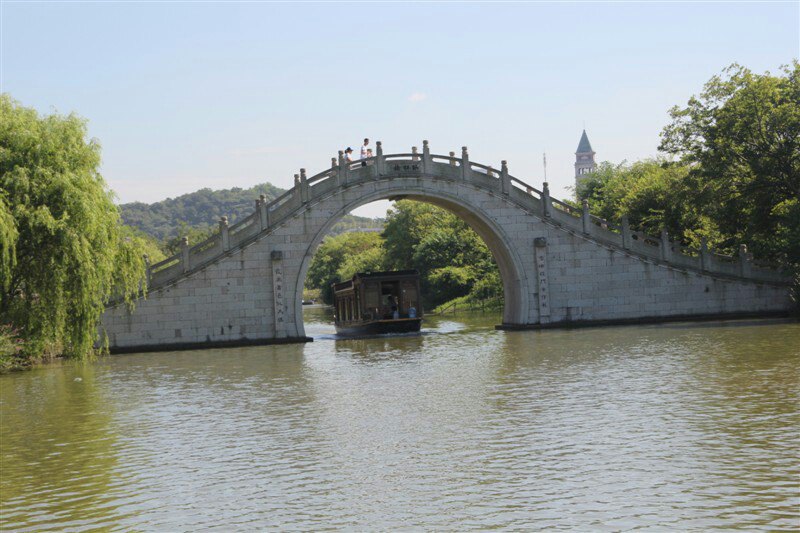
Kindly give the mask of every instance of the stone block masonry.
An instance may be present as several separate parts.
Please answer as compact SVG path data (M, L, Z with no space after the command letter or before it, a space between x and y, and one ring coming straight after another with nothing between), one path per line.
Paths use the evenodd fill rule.
M423 153L384 155L381 149L366 167L340 159L329 169L309 178L302 169L295 188L270 203L260 198L253 215L229 227L226 219L220 221L220 233L196 246L186 242L178 255L150 267L150 289L146 297L139 298L132 313L123 304L108 307L99 325L114 352L305 341L301 301L305 276L317 246L337 220L359 206L381 199L401 197L432 203L458 214L483 238L496 259L504 287L503 328L514 329L707 317L764 316L788 313L794 305L790 297L790 280L779 271L753 266L746 250L735 258L717 257L704 248L694 256L683 256L666 236L633 236L624 220L621 226L589 216L586 209L571 208L510 175L504 161L499 172L470 161L465 147L460 158L432 155L424 142Z

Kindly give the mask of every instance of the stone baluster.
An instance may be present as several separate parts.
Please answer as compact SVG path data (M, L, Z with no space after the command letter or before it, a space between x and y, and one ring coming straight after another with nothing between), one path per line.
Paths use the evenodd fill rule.
M148 288L150 285L152 276L150 259L148 254L143 254L143 261L145 265L145 274L144 283ZM141 291L143 290L142 283L140 282L139 290Z
M451 166L456 166L456 162L455 153L454 151L450 151L449 154L449 161Z
M343 151L339 150L339 169L337 175L337 185L342 186L347 184L349 172L349 163L347 162Z
M738 253L739 265L739 274L743 277L748 277L751 275L752 269L751 257L748 251L746 244L740 244Z
M307 203L309 200L309 187L305 168L300 168L300 187L301 199L303 203Z
M302 190L300 176L299 174L294 174L294 185L292 195L295 198L299 198L301 204L303 203L302 194Z
M189 271L191 267L190 262L190 255L189 240L188 236L184 236L181 241L181 260L183 272L185 273Z
M260 197L255 199L255 213L258 218L259 222L259 230L262 231L266 228L265 222L261 214L262 208L262 201Z
M710 267L710 255L707 241L706 237L701 237L701 239L699 255L701 270L708 271Z
M221 216L218 223L219 226L221 242L223 251L226 252L230 249L230 240L228 220L227 216Z
M265 194L261 194L259 199L261 200L258 204L258 210L259 226L262 231L268 228L270 223L269 218L268 202Z
M632 237L629 220L627 215L623 215L621 219L621 225L622 245L624 249L630 249L631 247Z
M660 235L660 256L661 260L666 261L671 261L671 246L668 233L666 229L662 228Z
M494 170L492 166L490 165L488 165L486 171L487 177L491 178L494 177Z
M582 218L583 234L590 234L591 221L591 217L589 207L589 203L587 199L582 200Z
M432 163L430 151L429 144L427 140L423 140L422 168L423 173L427 173L431 167L431 163Z
M462 149L461 165L462 175L462 179L466 180L468 177L471 170L469 159L468 150L466 146L463 146Z
M341 186L343 184L344 162L344 152L340 150L338 153L338 158L335 165L336 167L335 178L335 182L337 186Z
M375 161L376 171L378 176L382 175L385 171L384 167L385 165L385 161L383 153L382 142L377 140L376 145Z
M412 156L412 161L419 161L419 158L418 149L416 146L412 146L411 150Z
M543 182L543 187L541 196L542 208L542 213L544 217L551 217L551 202L548 182Z
M509 195L512 187L508 172L507 160L501 160L500 180L499 178L502 195Z

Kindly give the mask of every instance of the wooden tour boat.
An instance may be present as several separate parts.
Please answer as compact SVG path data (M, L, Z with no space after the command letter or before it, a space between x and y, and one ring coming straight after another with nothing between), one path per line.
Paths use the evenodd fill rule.
M422 308L420 301L419 274L417 270L359 273L350 280L332 284L334 302L335 324L337 333L343 335L369 335L391 333L419 332L422 320Z

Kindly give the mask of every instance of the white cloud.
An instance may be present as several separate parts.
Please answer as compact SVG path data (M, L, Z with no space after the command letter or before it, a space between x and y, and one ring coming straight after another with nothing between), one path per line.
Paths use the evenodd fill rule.
M408 97L408 101L415 103L420 102L426 99L427 99L427 95L423 93L419 92L414 92Z

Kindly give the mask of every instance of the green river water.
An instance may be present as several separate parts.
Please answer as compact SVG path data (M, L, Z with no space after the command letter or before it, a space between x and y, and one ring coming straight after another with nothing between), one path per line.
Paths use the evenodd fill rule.
M518 332L494 331L498 316L428 317L422 335L352 340L337 340L326 309L307 309L306 324L314 343L106 357L92 364L64 364L0 376L0 530L151 530L160 531L298 529L394 530L533 529L613 530L800 529L800 322L744 321Z

